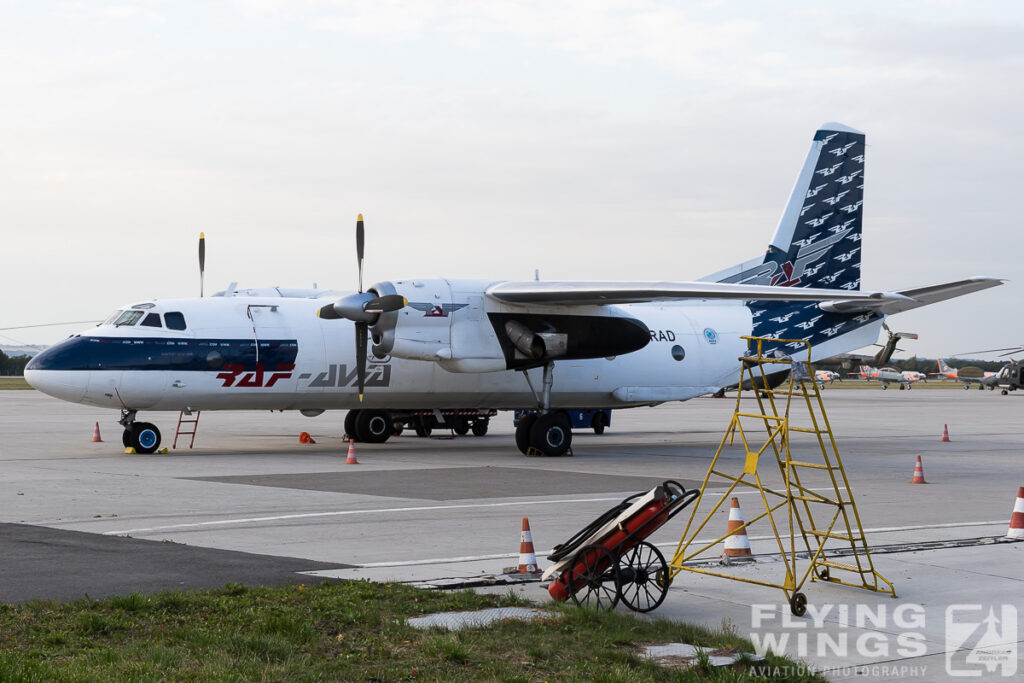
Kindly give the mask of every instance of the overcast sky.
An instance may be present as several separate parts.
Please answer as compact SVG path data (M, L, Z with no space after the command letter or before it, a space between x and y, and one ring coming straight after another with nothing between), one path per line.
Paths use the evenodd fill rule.
M890 290L986 274L1010 279L1006 286L894 317L891 326L922 335L907 351L934 356L1024 342L1021 310L1024 77L1024 5L1017 2L671 2L616 0L511 2L294 0L63 2L0 0L0 224L2 231L0 327L101 318L124 302L198 294L196 239L207 233L207 291L230 284L355 288L354 221L360 211L367 217L367 283L411 275L531 280L536 268L544 279L693 279L764 252L817 126L839 121L868 134L862 288ZM0 332L2 342L52 343L83 326Z

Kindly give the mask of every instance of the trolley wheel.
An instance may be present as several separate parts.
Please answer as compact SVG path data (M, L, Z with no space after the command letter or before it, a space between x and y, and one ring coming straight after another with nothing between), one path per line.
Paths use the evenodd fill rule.
M790 600L791 611L796 616L803 616L806 611L807 599L805 594L799 592L794 594Z
M830 577L829 567L819 567L815 572L817 578L824 581L829 581Z
M578 586L572 593L573 600L578 606L612 610L619 600L619 568L612 553L602 545L596 544L584 547L576 554L572 566L567 573L566 582L569 587Z
M665 599L670 581L668 566L661 552L652 544L642 541L620 557L618 562L619 576L619 592L621 599L626 606L637 612L648 612L658 607Z

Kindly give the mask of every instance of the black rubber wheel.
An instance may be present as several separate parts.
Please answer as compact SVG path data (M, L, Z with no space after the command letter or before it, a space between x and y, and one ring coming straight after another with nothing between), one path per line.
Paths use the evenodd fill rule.
M357 441L362 441L357 435L356 428L356 420L360 411L358 410L351 410L346 413L344 421L344 428L345 434L348 439L353 439Z
M392 436L396 437L401 436L404 430L404 424L395 422L392 426Z
M619 601L619 567L612 555L603 545L589 545L580 550L573 560L572 566L566 573L567 582L570 588L575 587L571 592L574 603L580 606L598 609L612 609Z
M1001 395L1006 396L1004 395L1008 395L1008 391L1006 390L1001 390Z
M487 434L489 425L489 419L487 418L475 420L472 424L471 429L474 436L483 436Z
M620 596L623 603L632 610L638 612L648 612L658 607L665 600L669 583L668 566L661 552L652 543L640 542L618 559Z
M455 434L462 436L468 434L470 427L468 420L462 417L458 417L456 418L452 418L451 425Z
M572 437L568 419L564 414L550 413L538 416L530 430L530 445L539 450L546 456L561 456L567 452L571 444Z
M391 435L393 427L389 412L378 410L360 410L355 423L355 430L358 440L367 443L384 443Z
M881 388L883 389L881 390L887 390L888 386L888 385L883 383Z
M963 387L964 390L969 390L969 384L965 383Z
M122 442L125 448L132 446L131 434L131 430L126 428L122 433Z
M791 611L796 616L803 616L806 611L807 600L805 595L802 593L795 593L790 600Z
M538 418L537 414L531 413L521 417L516 428L515 441L517 448L525 455L531 444L530 436L532 428Z
M595 434L600 435L604 433L606 427L604 414L602 412L598 412L592 417L591 426Z
M135 449L137 453L148 454L155 452L159 448L161 441L161 435L159 429L154 425L150 423L140 422L136 422L131 425L130 445Z
M417 436L424 438L430 437L433 427L433 418L424 418L420 417L415 424L415 432Z

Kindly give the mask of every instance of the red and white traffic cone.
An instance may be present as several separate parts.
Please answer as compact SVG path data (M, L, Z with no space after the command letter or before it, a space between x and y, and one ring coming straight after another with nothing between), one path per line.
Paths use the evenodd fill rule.
M943 434L941 440L940 438L940 442L949 442L952 440L949 438L948 427L945 423L944 425Z
M349 445L348 453L345 465L346 464L352 464L357 465L359 463L356 457L355 449L354 444L354 439L351 439Z
M921 456L917 456L912 482L909 483L916 484L926 484L923 473L923 468Z
M1008 530L1006 537L1019 540L1024 540L1024 487L1019 487Z
M93 434L91 441L94 442L102 442L100 431L98 424L96 421Z
M522 574L531 574L538 571L537 561L528 518L523 516L522 521L521 541L520 546L519 563L517 569L517 573Z
M744 558L752 558L751 548L739 503L737 497L731 499L727 529L728 535L725 539L724 556L729 559Z

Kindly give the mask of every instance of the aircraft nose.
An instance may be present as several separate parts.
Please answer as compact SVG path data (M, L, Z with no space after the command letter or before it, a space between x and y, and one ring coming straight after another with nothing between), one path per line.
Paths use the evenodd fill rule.
M34 388L53 397L72 402L80 402L84 396L87 388L90 373L82 369L74 369L78 364L75 358L77 353L69 354L69 350L76 351L77 344L69 344L65 342L42 351L32 358L26 366L24 373L26 381Z

